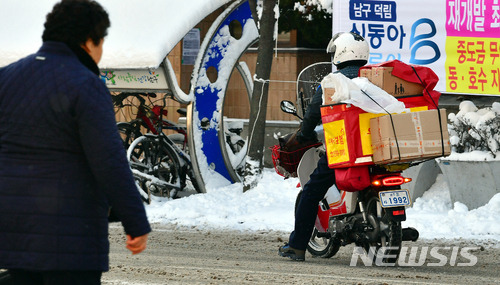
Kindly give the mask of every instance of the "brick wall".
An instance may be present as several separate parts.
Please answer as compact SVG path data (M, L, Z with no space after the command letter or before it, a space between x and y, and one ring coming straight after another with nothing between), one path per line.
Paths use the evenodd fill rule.
M269 86L267 113L266 120L294 120L293 116L282 112L280 109L280 101L287 100L296 101L296 79L301 70L310 64L330 60L330 56L322 50L294 49L279 49L277 55L273 57L273 61ZM238 71L234 70L229 83L224 104L224 116L232 118L249 118L249 103L245 86ZM251 49L240 58L240 61L245 61L252 74L254 74L256 65L257 53L256 49Z

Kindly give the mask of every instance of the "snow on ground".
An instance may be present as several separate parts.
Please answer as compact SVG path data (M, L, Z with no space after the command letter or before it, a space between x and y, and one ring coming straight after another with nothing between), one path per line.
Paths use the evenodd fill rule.
M244 193L240 183L218 188L209 188L205 194L199 194L173 200L165 200L155 201L146 208L151 223L174 224L202 229L223 229L249 231L282 231L289 232L293 230L294 216L294 207L296 196L299 190L297 186L298 178L292 178L285 180L271 169L265 169L263 177L257 187ZM439 175L435 184L421 197L416 199L411 208L407 208L407 221L402 223L404 227L411 226L419 229L421 239L452 239L460 238L480 240L491 240L500 241L500 194L495 195L486 206L469 211L463 203L451 204L448 186L443 176Z

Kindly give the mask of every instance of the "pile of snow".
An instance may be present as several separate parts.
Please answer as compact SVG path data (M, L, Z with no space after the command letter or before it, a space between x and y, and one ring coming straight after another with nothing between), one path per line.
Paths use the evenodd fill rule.
M492 197L488 204L478 208L469 211L466 205L459 202L451 203L450 192L444 176L441 173L437 178L435 184L419 198L417 198L411 208L407 209L407 221L402 225L414 227L419 230L421 237L425 239L446 238L455 239L460 238L485 240L487 239L500 240L500 207L500 193Z
M294 220L294 206L296 197L299 190L297 186L298 178L290 178L285 180L271 169L265 169L263 176L256 188L243 193L243 187L241 183L215 188L208 188L206 194L198 194L174 200L163 200L155 201L146 207L150 223L173 224L201 229L212 229L254 231L278 231L289 232L293 230ZM451 239L462 238L480 240L500 240L500 194L495 195L487 205L469 211L465 205L459 203L451 204L448 186L441 174L435 184L421 198L417 198L411 208L407 208L407 221L403 222L404 227L410 226L419 229L421 239Z

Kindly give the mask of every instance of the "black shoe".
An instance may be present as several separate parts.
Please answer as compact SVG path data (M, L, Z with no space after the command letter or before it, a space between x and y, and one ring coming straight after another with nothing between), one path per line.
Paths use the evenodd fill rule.
M405 241L411 241L416 242L419 237L419 231L412 227L407 227L409 228L403 228L402 231L402 240Z
M305 250L300 250L290 247L288 243L284 243L286 244L280 247L279 246L278 254L283 257L289 257L294 260L297 261L304 261L305 259Z

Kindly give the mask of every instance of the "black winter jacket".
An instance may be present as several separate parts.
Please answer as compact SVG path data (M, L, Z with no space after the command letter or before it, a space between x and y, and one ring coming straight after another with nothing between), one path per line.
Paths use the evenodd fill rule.
M0 68L0 268L35 270L108 270L108 210L111 205L121 220L126 232L134 237L143 235L151 231L142 202L136 188L117 129L110 93L96 74L98 66L88 67L88 61L92 59L86 53L77 55L63 43L45 42L38 52L6 67Z

